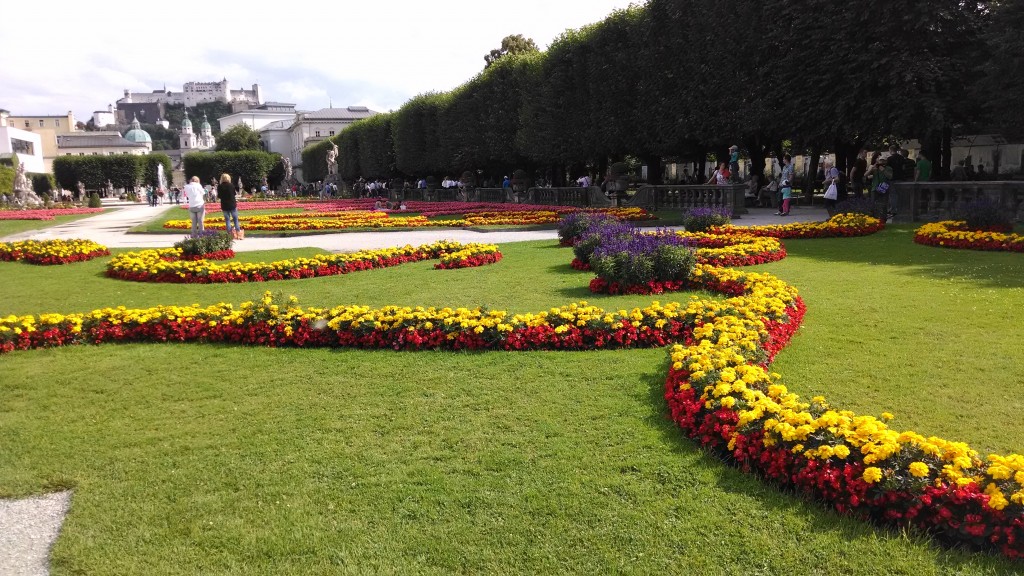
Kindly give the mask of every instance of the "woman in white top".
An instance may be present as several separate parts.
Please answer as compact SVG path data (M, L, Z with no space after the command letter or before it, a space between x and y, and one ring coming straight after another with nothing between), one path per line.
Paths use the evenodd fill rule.
M205 193L203 187L200 185L198 176L193 176L188 184L184 187L184 191L189 207L189 211L191 219L191 237L197 237L204 229L205 207Z

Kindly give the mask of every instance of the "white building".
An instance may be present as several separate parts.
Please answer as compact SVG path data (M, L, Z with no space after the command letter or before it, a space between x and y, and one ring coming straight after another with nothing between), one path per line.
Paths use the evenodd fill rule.
M216 144L216 140L212 133L212 128L208 121L206 114L204 113L198 135L193 130L192 124L189 118L186 110L184 117L179 137L179 147L182 154L186 153L193 150L210 150L215 148Z
M296 113L295 104L274 102L267 102L259 106L218 118L221 133L238 124L244 124L257 131L272 123L285 122L290 126L295 120Z
M98 130L108 126L116 125L117 122L115 109L112 104L109 104L107 110L103 111L94 111L92 115L93 124Z
M327 108L312 112L301 112L296 114L294 123L288 128L290 144L291 148L287 154L291 159L296 178L302 178L302 150L306 147L317 142L330 138L357 121L372 116L378 113L363 106L350 106L345 108ZM267 150L280 152L285 156L285 152L277 150Z
M21 129L8 125L9 112L0 108L0 158L8 158L17 153L18 161L24 164L26 172L42 173L46 171L44 162L42 138L39 134Z
M186 82L181 92L168 91L166 87L162 90L155 90L151 92L131 92L127 89L124 90L124 97L117 101L118 107L122 104L143 104L148 103L183 104L187 107L193 107L200 103L213 102L222 102L232 104L246 104L252 106L256 106L263 103L263 98L261 90L258 84L253 84L250 90L242 88L235 90L230 89L228 82L225 78L218 82Z
M58 141L58 148L61 155L75 155L79 156L92 155L119 155L123 154L138 155L144 155L151 152L151 143L129 141L116 132L84 132L79 134L59 136Z

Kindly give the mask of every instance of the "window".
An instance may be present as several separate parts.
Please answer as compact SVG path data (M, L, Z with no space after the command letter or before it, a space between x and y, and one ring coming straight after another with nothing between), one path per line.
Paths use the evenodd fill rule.
M30 121L26 120L24 121L25 127L26 129L30 129L31 127Z
M55 119L54 122L54 126L59 128L60 126L60 119Z
M84 152L80 152L79 154L80 156L84 156L85 154Z
M335 131L333 130L332 129L329 133L330 136L334 136L335 135Z
M318 130L316 131L315 132L315 137L320 137L320 131Z
M19 154L30 155L34 155L34 147L32 142L13 138L10 139L12 153L13 152Z
M44 127L44 120L42 119L38 119L39 127Z

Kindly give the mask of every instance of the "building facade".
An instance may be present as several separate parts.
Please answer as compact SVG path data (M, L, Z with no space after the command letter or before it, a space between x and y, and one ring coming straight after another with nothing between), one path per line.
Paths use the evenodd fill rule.
M77 156L96 155L119 155L123 154L138 155L148 154L151 150L151 144L148 145L144 142L135 142L127 140L117 132L83 132L78 134L61 136L59 143L60 155L73 155Z
M9 124L9 115L8 111L0 109L0 158L9 158L16 154L19 162L24 164L27 172L41 173L46 172L44 161L42 138L38 133L21 129Z
M262 91L258 84L253 84L251 89L240 88L232 91L226 79L216 82L186 82L180 92L165 89L148 92L131 92L125 88L123 97L117 101L117 110L126 110L126 114L139 114L139 110L145 110L145 116L154 120L165 115L162 109L153 105L180 104L190 107L209 102L221 102L244 107L257 106L263 103Z
M192 123L189 118L186 111L182 124L179 136L179 147L182 154L195 150L213 150L216 146L216 140L212 133L212 128L208 121L206 114L204 113L198 134L193 129Z
M9 115L6 119L6 126L36 134L40 137L43 162L43 169L38 172L52 172L52 161L59 153L57 142L59 137L68 134L78 133L73 112L69 111L64 115Z
M364 106L349 106L344 108L327 108L311 112L300 112L295 115L295 120L288 130L290 149L287 154L291 159L296 178L302 179L302 150L308 146L332 137L355 122L378 114ZM282 150L282 155L287 155Z
M220 131L223 132L236 125L241 124L247 125L254 130L259 131L271 123L286 122L290 126L296 115L295 104L274 102L267 102L258 106L254 107L219 118Z

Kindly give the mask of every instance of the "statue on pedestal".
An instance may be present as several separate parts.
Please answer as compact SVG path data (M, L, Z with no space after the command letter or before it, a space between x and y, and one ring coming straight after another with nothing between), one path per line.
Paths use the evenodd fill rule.
M337 174L337 158L339 151L337 145L334 143L332 143L332 148L328 151L327 156L327 160L328 174L331 175Z
M15 179L13 184L14 204L19 207L36 207L42 205L43 201L36 194L32 188L31 183L26 175L24 163L22 161L17 167Z
M287 183L291 181L293 171L291 162L290 158L286 157L282 157L282 162L284 170L284 182Z

